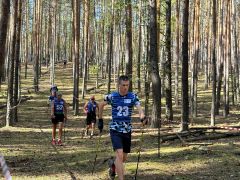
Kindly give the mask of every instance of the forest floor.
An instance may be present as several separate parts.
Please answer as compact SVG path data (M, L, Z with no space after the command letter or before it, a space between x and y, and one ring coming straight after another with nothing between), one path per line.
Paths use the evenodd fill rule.
M69 109L69 119L66 125L65 132L64 146L52 146L50 142L51 140L51 130L50 111L47 105L47 101L49 94L49 73L44 74L41 78L40 83L40 91L34 94L33 89L26 90L26 88L32 87L32 76L22 80L22 95L32 96L32 98L18 106L19 122L12 127L4 128L6 108L0 110L0 153L4 156L9 167L14 180L30 179L63 180L73 179L88 180L108 179L108 165L106 160L114 155L112 148L108 131L108 122L110 118L110 107L107 106L104 116L104 122L105 124L103 134L100 139L97 134L91 139L88 137L83 137L83 131L85 123L85 117L82 108L90 95L95 95L97 101L102 100L104 92L106 94L106 85L100 88L87 94L85 100L80 102L80 116L73 116L72 105L72 82L71 78L72 72L72 68L69 63L67 68L63 69L61 64L56 67L56 83L63 94L63 98L70 104ZM230 138L197 141L198 143L209 144L208 146L194 145L182 146L182 142L178 139L161 143L160 158L158 158L158 144L157 131L143 133L143 138L141 139L142 131L136 131L132 133L132 150L125 165L126 173L126 180L134 179L137 164L138 154L138 148L142 145L141 155L138 170L137 180L155 179L158 180L172 180L219 179L223 180L228 179L235 180L240 179L240 141L238 136ZM210 123L210 114L211 90L203 91L200 83L199 92L199 112L198 117L194 119L193 126L208 126ZM239 116L238 107L230 108L230 114L226 120L221 116L217 116L216 121L218 126L223 125L238 125L239 121ZM180 121L180 108L173 107L175 112L174 121ZM3 84L1 92L0 104L4 104L6 93L3 92L6 88ZM133 124L134 128L140 128L140 125L135 112L133 120ZM172 133L178 131L178 125L175 123L174 128L170 128L169 132L161 132L161 134L168 133ZM93 163L97 152L97 158L94 172L92 175ZM94 81L89 81L90 86L94 86ZM47 69L43 66L43 73ZM170 127L167 125L163 127Z

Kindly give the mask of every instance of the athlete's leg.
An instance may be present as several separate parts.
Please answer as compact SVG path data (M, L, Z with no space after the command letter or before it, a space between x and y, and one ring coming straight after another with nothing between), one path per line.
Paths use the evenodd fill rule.
M125 158L124 155L126 153L123 153L123 149L117 149L115 152L116 156L115 163L116 171L118 175L119 180L123 180L124 178L124 164L123 166L124 158Z
M91 126L91 135L93 135L94 134L95 124L96 123L92 123Z
M52 140L55 140L56 136L56 130L57 124L52 124Z
M58 139L61 139L62 137L62 132L64 124L65 123L61 122L60 121L59 126Z

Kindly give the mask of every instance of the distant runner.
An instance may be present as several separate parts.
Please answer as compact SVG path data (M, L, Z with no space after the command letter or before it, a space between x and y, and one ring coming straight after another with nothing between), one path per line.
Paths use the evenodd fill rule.
M51 106L51 110L52 128L52 142L50 142L54 145L58 145L57 144L61 146L63 145L62 142L61 137L62 139L62 131L64 124L67 120L67 108L65 100L62 99L62 94L59 92L57 92L57 98L55 98L52 102ZM58 141L56 139L56 129L58 124L59 124Z
M83 109L87 116L86 119L86 127L85 136L87 136L90 128L91 128L91 132L90 136L93 136L94 135L94 131L96 122L96 112L98 112L99 106L98 108L98 104L95 100L95 97L93 96L91 96L89 101L85 104Z

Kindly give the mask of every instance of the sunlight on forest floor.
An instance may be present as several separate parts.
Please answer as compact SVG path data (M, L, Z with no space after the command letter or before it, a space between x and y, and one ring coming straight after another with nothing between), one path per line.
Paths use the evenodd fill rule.
M85 99L80 101L80 116L73 116L72 105L72 79L71 81L72 68L70 64L64 70L59 64L56 68L56 83L63 94L63 98L70 104L69 108L69 119L66 125L65 132L64 147L57 146L53 147L50 143L51 139L51 122L49 118L50 109L46 106L49 93L49 73L43 75L40 81L40 91L35 94L32 88L32 75L22 82L22 95L32 96L32 99L23 103L18 107L19 117L19 122L12 127L4 127L5 113L6 109L0 109L1 118L0 123L0 154L4 155L14 180L30 179L39 180L46 179L57 180L62 179L66 180L75 177L76 179L103 180L108 179L108 166L106 160L114 155L111 144L108 132L108 122L110 118L110 108L106 107L104 114L104 121L105 125L103 135L100 139L97 135L91 139L82 136L83 130L85 123L85 116L82 109L84 104L93 93L98 101L103 99L103 96L106 92L106 86L103 86L94 93L93 91L86 95ZM240 144L239 137L211 140L197 141L200 143L212 143L212 145L204 146L198 145L182 146L181 140L168 141L161 143L160 158L158 158L158 150L157 131L147 132L143 134L143 141L137 179L142 180L151 179L185 179L230 179L236 180L240 178ZM193 124L199 126L208 126L210 123L210 109L211 93L209 90L205 92L201 89L201 96L199 96L199 116L193 120ZM141 132L135 131L133 135L132 151L125 166L126 170L126 180L134 179L137 164L138 152L141 141ZM227 119L217 115L216 123L219 125L235 125L239 123L239 114L238 107L233 106ZM180 107L174 107L174 120L180 122ZM5 85L2 85L0 103L4 104L6 96L4 94ZM133 124L135 128L139 127L137 116L134 114ZM94 173L92 176L93 163L97 151L97 158ZM91 81L89 87L95 86L95 82ZM178 124L175 125L174 133L178 128ZM43 66L43 73L47 69ZM137 113L135 108L134 113Z

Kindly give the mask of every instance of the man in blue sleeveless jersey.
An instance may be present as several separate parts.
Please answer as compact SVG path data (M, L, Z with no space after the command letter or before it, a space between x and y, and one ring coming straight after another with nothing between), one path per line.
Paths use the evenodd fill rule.
M131 119L133 108L133 106L136 106L139 112L139 116L144 126L145 122L146 124L145 116L139 101L138 96L134 93L129 91L129 81L128 77L123 75L119 77L118 81L118 85L119 89L118 92L113 92L105 96L104 101L99 106L99 119L102 119L102 115L103 107L109 103L112 107L112 119L109 125L110 129L110 134L113 148L115 152L116 156L115 160L110 164L109 175L113 180L117 172L119 180L123 180L124 176L124 168L123 163L127 160L127 155L130 151L131 145L131 130L132 126L131 123Z
M86 119L86 126L87 124L85 135L86 136L88 135L88 131L90 127L91 129L91 136L95 135L94 134L94 132L96 121L96 112L98 112L98 104L95 100L95 97L93 96L91 96L89 101L85 104L83 109L87 116Z
M67 120L67 111L66 102L62 99L62 95L59 91L57 94L57 98L56 98L52 101L51 108L52 127L52 144L54 145L58 144L58 145L62 146L62 142L61 139L62 135L62 131L64 124L63 122ZM59 124L58 141L56 141L56 129L58 124Z

